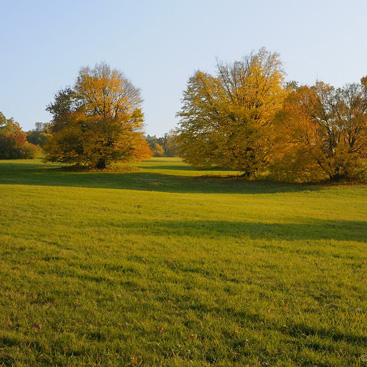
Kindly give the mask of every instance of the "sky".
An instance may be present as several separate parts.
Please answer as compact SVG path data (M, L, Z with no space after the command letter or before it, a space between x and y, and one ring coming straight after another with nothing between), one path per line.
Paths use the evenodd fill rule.
M312 84L318 79L339 87L347 83L357 82L367 73L367 0L361 0L241 0L102 0L0 0L0 110L7 118L14 117L26 131L34 128L35 122L48 122L52 117L45 110L57 91L74 83L81 67L103 62L122 71L141 92L144 100L145 130L148 134L161 136L177 125L176 113L180 110L182 97L189 77L198 69L215 74L216 61L233 62L263 47L270 51L279 53L289 80L295 80L302 84Z

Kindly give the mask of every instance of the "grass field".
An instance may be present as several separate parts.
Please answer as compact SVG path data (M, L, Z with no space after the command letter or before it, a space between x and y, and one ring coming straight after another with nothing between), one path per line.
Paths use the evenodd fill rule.
M154 159L141 163L139 170L126 173L91 173L66 170L57 165L45 165L38 161L0 161L0 282L0 366L311 366L365 366L364 356L367 350L367 186L285 185L219 177L232 172L199 171L182 164L179 159Z

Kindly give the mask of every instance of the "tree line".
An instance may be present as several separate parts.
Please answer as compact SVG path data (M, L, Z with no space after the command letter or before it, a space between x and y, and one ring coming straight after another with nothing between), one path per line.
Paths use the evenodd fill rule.
M42 146L46 161L69 163L89 168L104 169L114 162L140 160L155 156L181 156L185 162L198 167L217 167L234 169L243 172L243 176L252 179L269 177L276 180L297 182L348 179L366 179L367 161L367 77L362 78L360 82L337 88L320 81L311 86L286 81L282 63L278 54L262 49L238 61L227 63L218 62L215 75L198 70L189 79L183 97L181 110L177 114L180 119L178 128L161 137L144 135L140 91L120 71L102 63L92 68L86 67L81 69L73 86L60 90L46 109L53 115L51 123L37 123L35 129L25 134L14 120L0 115L0 158L31 158L37 153L37 146Z
M171 130L167 133L166 133L161 137L147 135L146 138L152 152L153 156L158 157L174 157L179 155L178 147L176 139L176 130Z
M260 178L269 177L282 181L304 182L309 181L349 179L366 179L367 160L367 78L363 77L359 83L349 84L341 88L336 88L319 80L313 86L299 85L295 82L285 83L285 74L278 54L263 49L238 61L228 64L218 63L215 76L198 70L189 80L184 94L182 108L178 115L181 119L177 138L183 160L188 163L198 166L218 166L242 171L245 177Z

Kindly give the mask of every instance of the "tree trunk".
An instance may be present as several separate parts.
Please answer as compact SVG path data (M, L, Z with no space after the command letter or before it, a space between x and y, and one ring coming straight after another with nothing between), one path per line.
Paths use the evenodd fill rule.
M342 166L339 166L338 168L334 170L334 172L330 175L330 179L333 181L339 181L345 178L347 178L348 174Z
M96 165L97 169L102 169L106 168L106 162L104 158L100 158L98 161L97 166Z
M244 171L244 173L239 177L247 178L245 179L250 179L256 172L256 170L251 170L253 171L246 170L248 171Z
M337 173L330 175L330 180L333 181L337 182L341 180L341 179L345 177L345 176L338 173Z

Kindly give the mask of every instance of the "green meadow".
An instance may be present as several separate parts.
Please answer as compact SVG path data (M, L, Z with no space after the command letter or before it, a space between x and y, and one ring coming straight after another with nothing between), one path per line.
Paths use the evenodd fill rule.
M367 286L367 185L293 185L242 180L236 172L194 169L173 158L155 158L120 172L83 172L35 160L0 161L0 366L182 366L314 366L327 367L367 366Z

